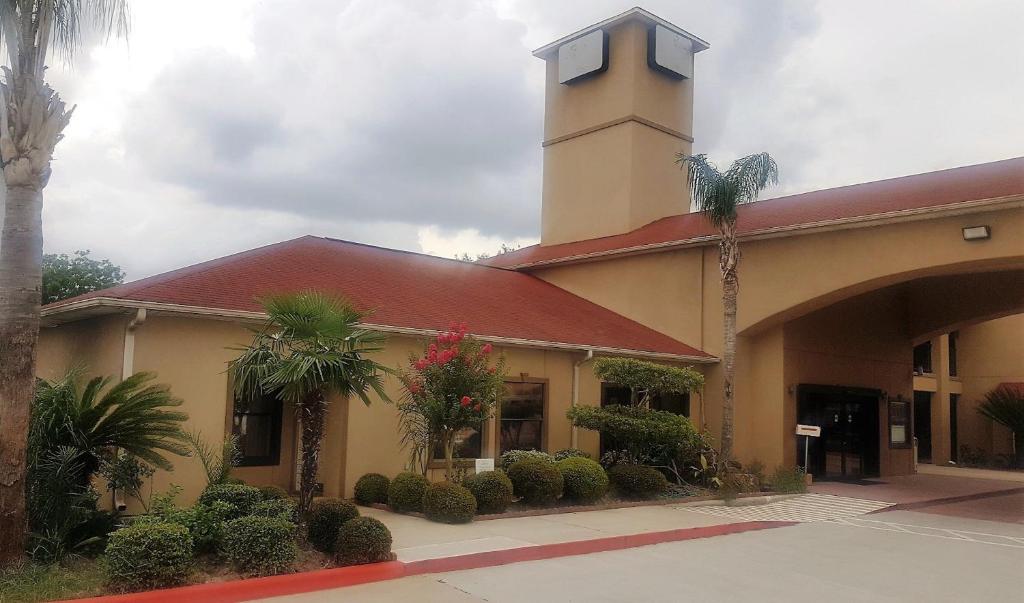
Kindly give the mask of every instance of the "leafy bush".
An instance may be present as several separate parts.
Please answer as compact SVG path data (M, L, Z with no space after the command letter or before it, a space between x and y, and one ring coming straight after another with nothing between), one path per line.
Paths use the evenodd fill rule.
M632 455L635 460L643 456L683 455L700 448L701 439L688 418L668 412L641 407L612 405L604 407L575 406L566 413L575 426L596 431L612 439Z
M662 473L650 467L639 465L620 464L609 470L608 474L611 482L622 496L633 498L650 498L665 491L668 486L668 482Z
M221 547L225 556L237 570L248 575L261 576L279 574L290 570L298 555L298 551L294 537L295 525L281 518L247 516L229 521L225 526L224 534Z
M798 467L788 467L778 466L769 479L773 491L781 493L802 493L807 491L807 488L804 471Z
M599 463L588 458L574 456L563 459L556 464L563 477L564 483L564 496L577 502L590 503L601 499L608 489L609 477Z
M725 500L733 500L741 493L748 493L760 491L760 485L756 476L750 473L735 470L731 470L721 475L719 490Z
M337 564L346 566L387 561L391 560L392 535L384 524L378 520L370 517L359 517L344 524L339 532L335 548Z
M658 394L681 394L700 389L704 382L704 378L702 374L690 367L677 367L629 358L601 357L594 361L594 374L603 382L616 384L631 389L633 405L646 405L651 397Z
M263 500L282 499L290 499L288 492L284 489L275 485L266 485L257 487L261 494Z
M569 458L578 457L590 459L591 455L579 449L573 448L567 448L555 452L553 456L555 461L560 461Z
M423 495L428 485L428 480L422 475L410 472L404 472L397 475L391 483L388 490L388 505L396 512L417 512L422 510L422 503Z
M442 482L429 485L425 491L423 499L423 511L427 518L433 521L445 523L466 523L471 521L477 510L477 503L471 491L460 485L449 482Z
M329 498L313 500L307 519L307 538L311 545L318 550L328 553L332 552L340 529L343 524L359 516L359 512L355 505L346 500Z
M1015 467L1024 469L1024 385L1017 383L1002 383L986 393L981 403L977 408L978 413L1007 428L1012 431L1015 455L1013 462Z
M368 473L359 478L355 485L354 492L354 496L357 503L368 506L377 503L386 503L388 498L388 491L390 484L389 478L383 475L376 473Z
M275 498L261 501L254 506L250 515L262 517L277 517L293 523L297 522L298 518L297 513L297 502L289 498L279 499Z
M232 433L228 433L217 447L212 446L205 440L199 431L187 433L188 442L195 457L199 459L207 478L207 485L233 483L231 473L233 469L241 460L242 456L238 446L238 437Z
M553 462L556 459L551 455L542 451L532 450L511 450L502 454L500 458L500 464L502 469L507 473L513 464L521 460L528 459L540 459Z
M550 504L556 501L563 491L564 481L561 473L553 461L540 458L529 458L515 462L509 469L508 476L513 485L513 491L515 495L520 497L528 504L538 506Z
M189 508L172 510L161 517L165 521L184 526L188 531L192 539L195 552L199 553L213 551L222 538L225 522L234 517L236 510L234 506L223 501L216 500L208 504L198 503Z
M511 503L513 498L513 486L511 481L503 471L486 471L468 476L464 479L463 484L473 495L477 504L477 512L481 514L503 513Z
M225 502L235 507L230 520L248 515L252 512L253 507L263 498L259 489L242 484L214 484L207 487L199 497L198 502L209 505L215 501Z
M113 590L127 591L167 587L184 583L190 574L193 552L193 542L186 527L173 523L160 522L150 524L140 523L123 528L111 534L106 549L106 569L108 583Z

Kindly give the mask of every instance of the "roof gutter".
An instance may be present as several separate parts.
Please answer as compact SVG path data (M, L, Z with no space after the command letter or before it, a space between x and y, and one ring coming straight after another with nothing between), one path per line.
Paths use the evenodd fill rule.
M264 322L268 316L262 312L223 309L104 297L95 297L52 307L44 307L40 313L44 319L62 314L99 308L122 309L145 309L152 312L213 319L249 322ZM561 351L578 351L582 349L597 354L637 357L658 360L704 364L717 363L720 359L710 356L679 354L603 346L591 346L579 343L570 343L486 335L474 335L479 340L499 345ZM442 330L405 327L362 322L361 327L386 333L424 337L433 337L443 332Z
M975 210L994 211L1005 208L1024 207L1024 195L1012 195L1002 197L890 212L767 228L741 233L736 237L740 240L758 240L805 234L843 230L961 215L971 213ZM643 254L671 249L682 249L717 244L719 237L716 233L702 236L598 251L506 266L502 268L517 270L583 262L610 256Z

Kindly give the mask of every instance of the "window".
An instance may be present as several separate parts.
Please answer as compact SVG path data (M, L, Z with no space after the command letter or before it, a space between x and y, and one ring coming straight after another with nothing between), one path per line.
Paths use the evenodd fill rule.
M232 432L238 439L238 445L241 456L239 466L267 466L279 464L280 456L282 425L282 401L272 396L263 396L252 401L246 402L236 399L234 405L232 424Z
M455 435L455 445L453 453L455 459L476 459L482 457L482 426L478 427L468 427L461 430ZM443 446L439 441L435 447L434 456L434 460L443 460L445 457Z
M930 340L914 347L913 352L913 360L914 372L918 374L933 373L932 362L932 344Z
M958 340L958 331L954 331L950 333L948 338L949 342L949 365L948 367L950 376L958 376L957 348Z
M545 384L536 382L506 382L506 395L501 403L499 417L500 433L499 454L512 450L543 450L543 430L545 399Z
M903 399L901 395L896 398L890 398L888 402L889 426L889 431L890 447L895 448L906 448L911 446L910 411L910 406L909 401Z

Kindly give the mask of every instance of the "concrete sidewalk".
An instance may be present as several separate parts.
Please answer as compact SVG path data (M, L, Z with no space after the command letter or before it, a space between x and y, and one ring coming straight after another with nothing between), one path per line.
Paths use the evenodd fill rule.
M1013 480L988 478L988 474L1001 472L984 471L985 478L973 477L968 469L944 468L941 472L927 469L914 475L892 476L862 480L858 482L817 482L811 486L810 491L816 493L888 502L900 505L940 502L945 499L962 498L966 499L979 498L1010 492L1024 487L1024 483Z
M393 549L399 560L407 562L546 544L552 544L681 529L738 523L744 520L698 513L681 505L656 505L529 517L486 520L457 525L440 524L418 517L398 514L374 508L360 507L361 514L379 519L387 525L393 535Z

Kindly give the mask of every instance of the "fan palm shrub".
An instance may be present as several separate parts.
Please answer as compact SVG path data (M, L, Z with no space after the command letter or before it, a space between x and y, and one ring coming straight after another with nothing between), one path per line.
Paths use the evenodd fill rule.
M389 399L383 387L383 376L393 371L367 357L383 349L385 338L383 334L359 326L363 315L344 300L312 291L266 297L261 303L268 317L266 323L256 331L251 345L239 349L240 355L229 363L229 371L236 394L240 399L254 399L263 395L272 395L293 404L300 419L302 450L299 507L300 518L307 512L315 490L320 451L325 432L326 409L331 395L356 396L369 406L371 391L385 401Z
M677 153L675 162L688 172L690 191L698 209L719 232L719 260L723 291L724 333L723 356L723 403L720 459L726 465L731 458L734 435L734 391L737 301L739 284L738 268L741 257L737 239L737 209L739 205L755 201L762 190L778 181L778 170L775 160L767 153L757 153L736 160L725 172L721 171L702 154L692 155Z
M42 219L43 191L50 178L52 154L74 112L46 82L47 59L55 52L70 61L92 29L103 35L128 33L127 0L3 0L0 4L0 44L3 48L3 75L0 85L0 169L5 190L0 235L0 423L3 427L0 454L0 565L23 555L26 514L27 440L35 381L36 349L39 329L43 249Z
M1024 384L1018 383L1003 383L986 393L983 400L977 409L980 414L1010 429L1013 433L1014 451L1014 462L1016 467L1024 469Z
M76 371L58 380L38 382L31 415L28 452L29 468L27 484L28 522L31 532L33 557L58 558L65 553L86 544L99 530L88 530L89 523L96 523L96 496L91 487L92 478L106 465L117 462L119 450L154 467L168 469L172 467L165 454L187 455L186 436L181 427L188 415L175 410L182 402L172 396L167 386L153 383L155 376L149 373L138 373L116 384L112 377L95 377L79 389Z

